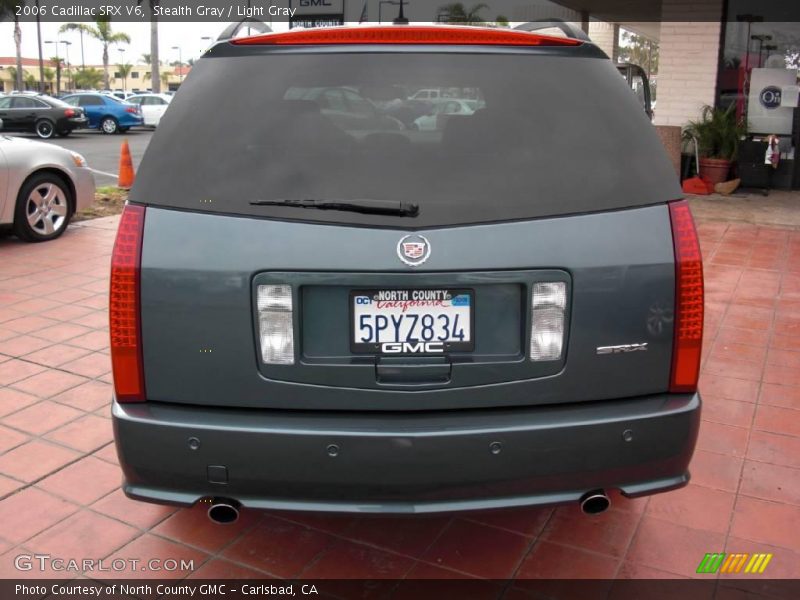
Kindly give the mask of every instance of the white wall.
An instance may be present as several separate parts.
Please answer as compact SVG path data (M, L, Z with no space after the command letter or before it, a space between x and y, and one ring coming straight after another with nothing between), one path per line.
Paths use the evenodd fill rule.
M698 118L701 107L706 104L713 105L715 101L717 72L721 29L722 0L663 0L661 31L659 45L659 64L657 102L655 121L656 125L685 125L690 119ZM674 20L678 15L684 19L688 15L704 21L678 22Z
M588 34L591 40L609 56L612 60L616 61L618 57L618 48L619 26L615 24L601 21L590 21Z

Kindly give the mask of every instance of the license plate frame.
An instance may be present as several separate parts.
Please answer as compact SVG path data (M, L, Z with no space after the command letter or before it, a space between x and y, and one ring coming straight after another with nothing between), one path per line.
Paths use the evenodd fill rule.
M349 337L350 349L353 354L368 354L380 356L439 356L453 352L472 352L475 348L475 290L467 288L432 287L389 287L379 288L351 289L348 298L349 324ZM382 292L407 292L410 296L417 291L441 291L449 293L451 297L465 295L469 296L469 341L443 341L443 350L434 352L419 351L411 352L383 352L381 342L357 342L355 325L356 319L356 307L355 300L356 296L373 295Z

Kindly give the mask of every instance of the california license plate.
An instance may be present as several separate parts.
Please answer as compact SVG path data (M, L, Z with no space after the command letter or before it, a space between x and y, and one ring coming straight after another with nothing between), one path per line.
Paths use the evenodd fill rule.
M472 290L460 289L382 289L378 290L358 290L350 292L352 325L351 350L357 353L368 353L388 355L442 354L448 352L470 351L474 349L473 329L474 309L474 294Z

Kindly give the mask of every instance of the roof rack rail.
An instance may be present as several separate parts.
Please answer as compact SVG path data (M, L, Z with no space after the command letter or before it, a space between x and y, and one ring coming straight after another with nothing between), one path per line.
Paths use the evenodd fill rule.
M238 22L232 23L217 37L217 42L233 39L243 27L248 27L258 33L262 34L267 33L271 33L272 29L265 23L251 17L247 17Z
M551 28L558 28L568 37L574 39L591 42L589 36L581 29L562 19L556 18L535 20L518 25L513 29L530 32Z

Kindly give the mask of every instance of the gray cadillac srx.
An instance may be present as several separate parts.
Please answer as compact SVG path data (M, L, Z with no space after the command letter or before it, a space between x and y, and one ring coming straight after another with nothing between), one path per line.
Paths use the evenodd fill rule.
M576 502L589 514L607 509L609 489L633 497L684 487L701 417L697 387L703 329L703 275L697 233L677 177L648 118L611 61L585 37L496 28L394 25L295 30L219 41L196 63L153 136L119 227L111 265L110 322L114 384L113 423L126 494L133 499L188 506L204 500L215 522L235 521L239 508L415 513Z

